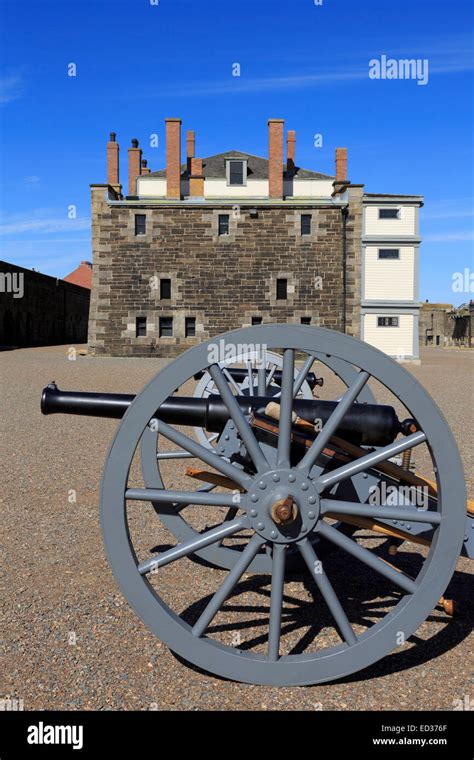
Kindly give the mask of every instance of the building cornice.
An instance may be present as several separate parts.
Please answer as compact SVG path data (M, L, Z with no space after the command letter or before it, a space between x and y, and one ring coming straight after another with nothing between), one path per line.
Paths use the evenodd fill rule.
M189 199L178 200L135 198L129 198L125 200L117 200L107 199L108 206L117 207L142 208L164 208L168 207L175 208L207 208L216 206L231 209L236 206L251 208L288 207L298 207L339 208L347 206L347 200L333 200L326 198L300 199L296 198L278 200L274 199L251 199L231 198L221 199L217 198L193 200Z
M366 245L375 245L388 243L392 244L396 244L401 246L406 245L417 245L421 243L423 239L419 236L413 235L400 236L390 235L382 236L384 235L374 235L368 236L366 235L362 237L362 243Z
M406 205L422 207L424 204L424 196L416 195L411 196L403 195L373 195L363 194L363 205L391 205L389 204L397 205Z

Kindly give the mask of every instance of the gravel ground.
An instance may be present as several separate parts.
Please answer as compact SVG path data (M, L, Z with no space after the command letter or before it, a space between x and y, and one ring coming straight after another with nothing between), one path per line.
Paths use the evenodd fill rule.
M245 685L216 678L184 663L151 635L121 596L104 556L98 516L98 489L103 462L116 425L116 421L62 416L42 417L38 408L41 389L53 377L61 388L136 393L164 362L158 359L95 359L79 356L76 361L68 361L68 346L6 351L0 354L2 401L2 571L2 666L0 676L0 698L23 699L24 709L158 709L185 710L296 709L313 710L454 709L457 700L474 699L474 681L471 632L473 609L468 560L460 560L448 594L463 603L462 614L452 621L438 608L408 642L382 661L364 671L339 682L310 687L279 688ZM424 349L421 366L407 366L434 397L451 426L462 454L470 496L474 498L473 351ZM237 624L245 642L258 642L259 624L268 614L269 586L266 577L246 576L217 623L217 637L230 643L231 623ZM178 583L169 568L159 572L165 598L193 620L202 608L199 601L213 592L225 573L183 560ZM299 609L301 620L281 641L286 652L311 628L316 600L314 589L295 576L286 586L286 612L291 622ZM336 558L334 568L340 567L341 589L350 576L352 592L363 586L367 594L366 618L373 619L397 599L388 592L383 601L349 561ZM138 513L131 521L139 545L153 528L156 545L171 544L172 538L150 513ZM405 544L399 555L400 567L415 568L420 556ZM176 464L166 473L174 487L189 487ZM321 610L321 641L329 644L332 635Z

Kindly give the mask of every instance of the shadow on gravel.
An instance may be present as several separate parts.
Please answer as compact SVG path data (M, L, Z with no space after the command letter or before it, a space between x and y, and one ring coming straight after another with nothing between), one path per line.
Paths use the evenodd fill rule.
M341 683L355 683L385 676L424 664L446 653L466 638L473 629L474 607L471 600L472 590L472 577L467 573L455 572L445 596L456 599L461 612L453 618L449 618L441 608L437 608L427 617L427 622L444 624L443 628L426 640L414 633L408 640L413 646L407 650L393 652L364 670L337 680ZM342 553L334 552L329 563L326 559L327 574L352 625L371 628L395 607L402 595L383 577L367 571L364 565ZM244 640L238 648L255 652L256 647L263 651L267 641L271 586L269 575L255 575L236 586L222 608L218 624L211 625L207 632L210 636L225 633L227 641L237 630ZM289 581L301 583L311 597L303 599L287 593L284 597L282 620L282 644L287 636L301 630L301 636L287 653L300 654L307 650L316 651L315 643L319 634L325 629L333 627L333 620L316 586L307 572L294 572ZM423 558L415 553L399 551L396 559L397 567L415 577L421 569ZM188 607L180 616L190 625L194 625L211 598L209 594ZM224 681L229 680L206 672L173 653L177 660L193 670ZM388 556L383 545L377 552L380 557ZM252 603L246 604L245 594L253 594ZM224 615L229 615L229 622L221 622ZM255 594L260 598L255 604Z

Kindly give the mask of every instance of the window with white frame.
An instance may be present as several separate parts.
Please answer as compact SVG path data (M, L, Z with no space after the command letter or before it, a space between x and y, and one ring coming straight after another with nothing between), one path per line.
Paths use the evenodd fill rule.
M378 251L378 260L396 260L400 259L400 250L395 248L379 248Z
M242 186L246 185L247 169L247 161L244 159L228 159L226 162L226 173L227 185L234 186Z
M385 208L378 208L378 219L400 219L400 209L393 207L387 207Z
M378 316L377 319L377 327L399 327L399 318L396 316Z

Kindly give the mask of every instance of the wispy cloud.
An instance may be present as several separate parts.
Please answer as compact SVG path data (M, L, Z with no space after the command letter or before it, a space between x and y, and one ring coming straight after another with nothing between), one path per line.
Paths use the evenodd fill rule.
M469 197L462 198L441 198L438 200L427 200L422 213L422 220L430 222L445 219L472 219L474 216L474 199Z
M40 181L40 180L39 176L35 175L31 175L26 177L25 177L23 181L23 187L28 188L35 188L39 185Z
M455 210L442 210L424 213L423 215L423 219L430 220L438 220L454 218L470 218L474 216L474 210L470 209L462 210L463 209Z
M474 231L470 231L460 232L449 233L451 232L445 232L429 234L424 236L423 239L424 242L449 242L470 241L474 241Z
M370 81L368 74L368 61L364 68L348 71L332 71L320 73L312 73L248 79L244 77L231 77L226 81L191 82L157 88L147 88L146 92L136 92L137 98L150 99L178 93L187 97L195 95L229 95L276 91L312 89L328 84L338 84L357 81ZM467 72L473 70L474 66L468 62L448 64L429 64L429 74L447 74Z
M40 233L48 233L52 234L62 232L75 232L90 229L90 221L87 217L68 218L66 208L63 213L57 209L36 209L31 211L19 214L5 215L0 217L0 235L20 235L33 232Z
M90 238L84 237L62 237L60 238L29 238L24 241L8 241L8 243L17 243L21 244L25 243L39 245L47 244L48 245L55 244L59 244L61 245L66 244L85 243L90 245Z
M17 99L22 95L24 88L24 82L22 77L18 72L13 74L7 74L0 76L0 105L5 105Z
M248 78L243 65L241 77L233 77L230 70L227 78L218 80L198 81L165 84L158 87L136 88L133 97L140 99L151 99L162 96L179 94L188 97L195 95L204 96L245 94L261 92L312 89L326 85L334 85L357 81L369 81L369 61L384 54L389 58L428 59L430 75L446 75L474 71L474 63L471 40L468 36L462 35L456 38L441 40L434 38L421 39L402 47L393 47L383 42L379 49L375 49L372 41L364 46L365 52L359 51L347 63L346 68L334 67L334 62L327 59L315 61L312 65L312 71L298 72L286 75Z
M448 219L471 218L474 216L474 206L473 199L464 197L455 199L451 198L447 198L434 201L427 201L422 213L422 219L431 221Z

